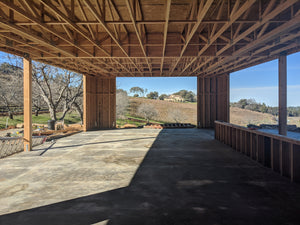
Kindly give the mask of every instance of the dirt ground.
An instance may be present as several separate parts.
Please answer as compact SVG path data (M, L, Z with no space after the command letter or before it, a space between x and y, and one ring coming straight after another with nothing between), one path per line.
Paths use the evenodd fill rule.
M159 100L155 100L139 98L131 98L130 109L130 113L134 115L136 112L139 105L143 103L152 104L157 110L160 114L154 119L160 121L171 122L169 116L169 112L173 110L177 109L181 110L184 117L182 123L186 123L197 124L197 104L193 103L180 103L168 102ZM230 107L230 121L231 123L243 126L247 126L247 124L257 124L255 125L264 124L278 124L277 117L267 113L262 113L239 108L235 107ZM288 117L288 124L294 124L300 127L300 117Z
M179 109L182 113L183 118L182 119L181 123L187 123L196 124L197 122L197 104L195 103L183 103L169 102L165 101L148 99L138 98L130 98L130 113L131 115L135 115L137 111L138 106L143 103L151 104L156 108L158 112L158 116L153 119L155 120L165 122L173 122L169 115L170 112L176 109Z
M48 130L47 128L39 130L33 130L33 135L36 136L49 136L52 138L57 138L70 135L71 134L76 133L80 131L82 131L82 125L78 124L70 124L72 125L65 126L64 129L58 130ZM22 136L23 134L23 128L18 129L16 128L12 129L6 129L0 130L0 137L5 137L9 132L11 137L18 136Z
M267 113L263 113L251 111L250 110L242 109L235 107L231 107L230 110L230 122L238 125L245 126L248 124L257 124L255 125L264 124L278 124L277 117ZM288 124L298 125L296 126L300 128L300 117L288 117Z

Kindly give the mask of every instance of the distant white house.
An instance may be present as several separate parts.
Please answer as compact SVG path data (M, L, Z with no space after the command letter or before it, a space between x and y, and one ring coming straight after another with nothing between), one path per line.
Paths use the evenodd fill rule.
M179 95L172 95L174 94L171 95L164 99L165 101L174 102L184 102L185 100Z

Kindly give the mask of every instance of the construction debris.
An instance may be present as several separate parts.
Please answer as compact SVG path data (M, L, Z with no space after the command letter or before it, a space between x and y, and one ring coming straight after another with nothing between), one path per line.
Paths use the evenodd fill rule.
M189 123L167 123L163 124L147 124L143 127L145 128L158 129L166 129L183 128L195 128L196 126Z

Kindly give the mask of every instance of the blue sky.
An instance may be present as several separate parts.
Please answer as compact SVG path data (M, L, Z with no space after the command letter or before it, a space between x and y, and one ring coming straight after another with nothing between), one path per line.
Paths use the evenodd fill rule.
M231 89L230 95L230 99L232 102L237 101L242 98L254 98L258 102L265 102L267 105L276 106L278 105L278 60L273 60L273 61L262 64L239 71L232 73L230 77L230 85ZM295 53L287 57L287 81L288 89L287 93L288 97L288 106L300 106L300 53Z
M232 102L237 101L242 98L253 98L258 102L263 102L271 106L277 106L278 102L278 60L273 61L262 64L236 72L230 74L230 101ZM197 86L196 77L185 77L143 78L133 78L117 78L117 87L129 91L131 87L137 86L148 89L148 92L153 91L157 91L161 94L171 94L183 89L190 90L196 93L197 91ZM289 55L287 59L288 67L288 106L300 106L300 53L294 53L296 54ZM5 53L0 52L0 63L7 61L7 58Z
M230 101L234 102L244 98L248 99L253 98L258 102L265 103L271 106L278 106L278 60L273 60L273 61L262 64L256 66L232 73L230 76ZM178 91L182 89L191 90L196 93L197 89L196 77L181 78L171 78L117 78L117 87L129 91L131 87L137 86L148 89L150 91L158 91L160 95L163 93L170 94ZM287 81L288 85L288 106L300 106L300 53L296 53L288 56L287 60L288 68L288 77Z

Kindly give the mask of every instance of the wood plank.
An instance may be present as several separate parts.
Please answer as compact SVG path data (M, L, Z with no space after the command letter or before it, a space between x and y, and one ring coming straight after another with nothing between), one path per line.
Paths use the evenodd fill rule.
M280 141L279 150L279 164L280 170L279 170L281 175L283 175L283 143L284 142Z
M23 58L23 89L24 97L23 95L24 101L24 138L23 136L24 144L24 151L31 151L32 149L32 63L30 58Z
M279 68L278 67L279 77L279 90L278 88L279 94L279 134L284 135L286 136L287 134L287 56L284 54L279 57L279 64L278 62Z
M170 12L171 4L171 0L167 0L165 4L166 6L165 21L163 34L164 34L163 38L163 42L162 57L161 62L160 73L162 76L164 62L165 52L167 40L168 29L169 21Z
M232 15L231 16L230 20L221 27L215 35L211 38L209 43L208 43L198 52L198 56L203 54L211 45L214 41L216 41L218 37L222 35L233 23L255 3L255 0L250 0L246 2ZM180 73L181 74L191 66L195 61L195 59L191 61ZM200 67L198 65L197 67L193 69L192 73L196 72Z
M152 73L152 69L150 65L149 60L147 57L147 55L144 45L142 41L141 36L139 32L133 15L132 8L131 8L129 0L127 0L126 3L129 14L132 21L133 26L137 37L142 51L145 57L146 61L147 62L150 73Z
M180 55L177 59L173 67L169 73L170 74L172 74L177 66L185 51L188 45L192 39L192 38L196 32L205 16L213 2L213 0L208 0L204 6L203 7L199 7L199 9L197 17L197 22L193 27L191 31L188 35L188 36L185 41L185 43L180 53ZM203 4L203 1L201 1L200 4Z

